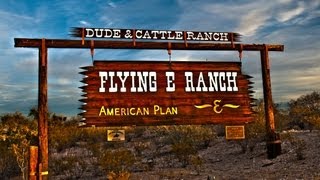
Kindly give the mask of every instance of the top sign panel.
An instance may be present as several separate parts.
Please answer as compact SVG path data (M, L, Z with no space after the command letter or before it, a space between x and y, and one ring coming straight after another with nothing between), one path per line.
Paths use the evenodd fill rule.
M143 40L156 40L179 41L206 41L227 42L240 41L240 36L238 33L228 32L221 32L201 31L203 32L195 31L183 31L161 30L156 30L134 29L125 29L103 28L73 28L71 31L71 35L75 37L88 38L95 38L120 39Z

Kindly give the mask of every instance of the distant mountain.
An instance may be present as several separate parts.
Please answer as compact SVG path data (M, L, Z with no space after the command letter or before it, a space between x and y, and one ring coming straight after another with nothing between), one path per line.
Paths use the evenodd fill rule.
M277 104L279 109L284 110L288 110L289 108L289 102L279 102L274 104Z

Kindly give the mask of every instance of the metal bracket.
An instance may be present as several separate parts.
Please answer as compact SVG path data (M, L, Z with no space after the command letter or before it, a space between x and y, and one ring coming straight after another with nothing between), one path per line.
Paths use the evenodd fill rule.
M266 66L269 71L270 69L270 65L268 51L268 46L265 44L263 44L264 48L264 53L266 60Z
M169 62L171 65L171 56L172 52L171 51L171 42L168 42L168 49L167 49L169 57Z
M94 40L91 40L90 45L90 51L92 59L92 63L93 62L94 50Z
M82 42L81 40L83 46L84 44L84 29L86 28L82 28L82 35L81 33L82 37Z
M133 40L133 45L135 48L136 44L136 40L135 29L133 29L133 35L132 33L133 38L132 36Z
M242 44L239 44L239 49L238 49L240 62L242 60L242 56L243 46Z
M187 39L186 35L186 31L183 31L183 35L185 46L186 47L188 47Z
M231 33L231 42L232 48L235 48L234 41L234 33Z

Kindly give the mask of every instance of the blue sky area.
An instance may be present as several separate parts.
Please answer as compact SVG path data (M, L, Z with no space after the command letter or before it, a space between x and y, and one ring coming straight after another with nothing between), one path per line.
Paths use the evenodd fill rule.
M37 105L38 77L38 49L14 48L14 38L51 38L74 39L68 35L70 27L96 27L133 29L178 30L237 32L242 34L242 43L250 43L285 44L285 52L270 52L273 99L277 102L285 102L316 90L320 90L320 1L277 0L273 1L257 0L250 1L246 0L237 1L231 0L201 0L197 1L191 0L118 0L85 0L81 1L71 0L45 0L41 1L18 0L0 1L0 113L20 111L27 113L31 107ZM92 65L90 51L86 49L49 49L49 92L49 110L58 114L75 115L80 112L78 99L81 99L80 81L83 77L78 74L80 66ZM168 60L167 51L133 50L96 50L94 58L101 60ZM173 51L172 60L216 61L227 60L239 61L238 52L227 52ZM262 93L260 62L260 56L258 52L243 52L243 72L254 77L256 97L261 99Z

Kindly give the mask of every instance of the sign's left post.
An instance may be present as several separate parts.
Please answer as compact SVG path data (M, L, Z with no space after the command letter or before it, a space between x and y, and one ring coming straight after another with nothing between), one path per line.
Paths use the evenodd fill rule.
M38 137L39 145L38 166L38 179L43 179L44 180L48 179L48 97L47 72L48 68L47 55L47 50L46 41L47 40L43 39L41 41L41 45L39 49L39 75L38 82L39 80L38 95Z

